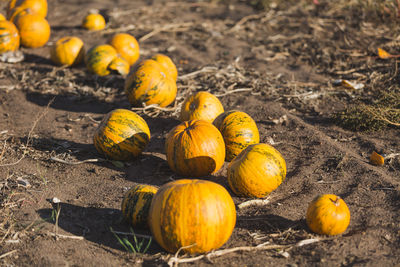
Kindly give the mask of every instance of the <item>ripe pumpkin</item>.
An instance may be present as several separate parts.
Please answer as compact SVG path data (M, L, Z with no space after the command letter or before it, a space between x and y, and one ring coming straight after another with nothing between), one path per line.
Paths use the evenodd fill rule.
M36 14L25 14L27 15L18 16L16 20L16 27L18 28L21 40L21 44L26 47L32 48L36 48L44 46L50 38L50 26L47 20L41 16Z
M241 152L237 157L232 160L228 166L227 175L229 185L233 192L239 196L254 197L261 198L265 197L274 190L282 183L286 176L286 164L284 159L278 150L267 144L260 143L249 146Z
M105 116L96 130L94 136L94 144L97 150L108 158L115 160L129 160L139 155L147 145L150 139L150 131L146 122L138 115L132 111L124 109L117 109L110 112Z
M12 19L11 18L17 9L18 7L21 10L25 9L29 9L31 14L32 13L37 14L44 18L47 16L48 9L48 5L47 0L10 0L7 9L7 16L10 21Z
M233 200L225 188L215 182L193 179L183 179L167 183L160 188L153 198L150 209L149 216L149 222L151 231L154 237L161 247L174 254L179 248L187 246L194 245L183 250L189 253L204 253L220 247L228 240L232 233L236 222L236 212Z
M198 119L205 120L212 123L217 116L224 112L224 109L221 103L217 97L210 93L205 91L201 91L188 97L183 103L180 115L180 120L183 121Z
M193 120L189 121L186 121L177 126L170 131L167 136L165 146L167 160L170 167L173 171L181 175L198 177L205 176L218 171L223 165L225 157L225 147L222 135L214 125L206 121L200 120Z
M5 15L0 14L0 21L3 21L7 19L3 16Z
M163 54L157 54L152 57L151 58L151 59L156 61L164 68L164 72L169 76L173 78L175 82L177 80L178 74L177 69L171 58Z
M8 20L14 23L16 23L17 19L21 16L23 16L27 14L37 14L28 7L20 6L19 6L14 8L10 11L10 15L8 16Z
M5 20L1 21L0 22L0 53L3 53L9 51L14 51L18 49L20 44L20 37L17 29L13 23Z
M139 58L139 45L136 39L132 35L125 33L118 33L113 36L109 42L110 45L114 47L120 56L127 61L129 65L133 65Z
M176 82L165 74L160 64L153 60L149 59L140 63L134 72L129 75L128 76L125 81L125 91L128 97L129 102L134 106L157 104L161 107L165 107L172 103L175 99L177 91Z
M129 190L125 195L122 201L121 205L121 209L123 216L128 222L134 226L144 227L148 227L148 218L150 206L152 201L153 197L157 191L157 187L149 185L136 185Z
M325 194L316 197L313 201L309 204L306 217L306 221L309 228L315 233L325 235L337 235L343 233L347 228L350 222L350 212L348 207L344 201L338 196L331 194Z
M130 69L130 65L129 64L126 60L119 56L118 56L112 60L109 65L108 68L111 72L115 72L119 74L124 76L128 74Z
M106 22L104 18L101 14L91 13L93 14L89 14L83 19L82 23L82 27L88 30L93 31L101 30L105 28L106 24Z
M215 119L213 123L220 131L224 139L225 144L226 148L226 160L230 161L234 158L244 149L251 144L255 144L260 142L259 132L256 124L252 118L247 114L240 111L232 110L221 114Z
M51 47L50 52L51 59L55 64L60 65L65 65L70 66L79 64L83 60L85 52L84 45L83 41L80 38L72 36L68 36L60 39Z
M88 69L90 71L100 76L104 76L110 74L109 66L112 61L117 57L117 53L116 51L112 46L108 45L99 45L90 49L87 53L85 57L85 62Z

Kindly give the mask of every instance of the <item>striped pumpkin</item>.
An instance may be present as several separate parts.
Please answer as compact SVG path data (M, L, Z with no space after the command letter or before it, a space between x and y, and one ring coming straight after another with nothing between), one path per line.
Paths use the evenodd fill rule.
M130 65L129 64L126 60L119 56L118 56L112 60L109 65L108 68L112 73L116 73L124 76L128 74L130 69Z
M227 175L229 185L233 192L239 196L254 197L261 198L265 197L274 190L282 183L286 176L286 164L284 159L278 150L267 144L260 143L249 146L240 153L237 157L232 160L228 166Z
M177 69L171 58L163 54L155 54L155 55L151 57L151 59L156 61L161 65L164 70L165 74L172 78L175 82L177 80L178 74Z
M154 196L158 189L154 186L148 185L136 185L129 190L125 195L121 204L121 209L123 216L132 226L147 227L148 225L148 216L151 202Z
M51 59L56 65L70 66L79 64L83 60L85 52L84 43L80 38L72 36L68 36L60 39L51 47L50 52Z
M28 12L36 14L44 18L47 16L48 9L48 5L47 0L10 0L7 9L7 17L11 22L13 17L14 18L16 14L14 13L17 13L24 9L29 9L30 11Z
M224 139L225 144L226 148L226 161L230 161L234 158L244 149L251 144L255 144L260 142L259 132L256 124L252 118L247 114L240 111L232 110L221 114L215 119L213 123L220 131Z
M0 22L0 53L3 53L9 51L14 51L18 49L20 44L20 37L17 29L14 24L8 21L4 20Z
M217 97L210 93L205 91L201 91L188 97L184 102L181 109L180 118L181 121L194 120L194 119L205 120L212 123L217 116L224 112L224 108L223 108L222 104Z
M117 53L116 51L112 46L108 45L99 45L90 49L87 53L85 57L85 61L87 68L90 72L94 73L100 76L104 76L110 74L109 64L117 57Z
M106 157L115 160L129 160L139 155L147 145L150 139L150 131L146 122L138 115L132 111L124 109L116 109L107 114L103 119L99 126L96 130L94 136L94 144L97 150Z
M120 33L116 34L110 39L109 44L114 47L120 56L127 61L129 65L133 65L139 58L139 45L136 39L132 35L125 33Z
M220 247L228 240L232 233L236 222L236 212L233 200L225 188L220 185L210 181L191 179L184 179L171 182L164 185L160 188L153 198L150 209L149 216L149 221L151 232L159 245L169 252L174 253L179 249L186 246L191 246L184 249L185 252L192 253L204 253Z

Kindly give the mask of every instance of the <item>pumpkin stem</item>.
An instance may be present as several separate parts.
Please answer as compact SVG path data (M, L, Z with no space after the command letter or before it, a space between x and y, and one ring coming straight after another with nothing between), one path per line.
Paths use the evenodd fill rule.
M336 200L334 200L330 198L330 199L334 204L337 208L339 205L340 199L342 199L338 196L336 196Z

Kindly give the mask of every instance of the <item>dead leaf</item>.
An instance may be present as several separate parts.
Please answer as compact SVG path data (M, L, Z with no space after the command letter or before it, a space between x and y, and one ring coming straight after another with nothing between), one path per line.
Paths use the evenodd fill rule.
M374 165L381 166L385 165L384 164L384 157L377 153L378 152L373 151L371 155L370 156L370 163Z

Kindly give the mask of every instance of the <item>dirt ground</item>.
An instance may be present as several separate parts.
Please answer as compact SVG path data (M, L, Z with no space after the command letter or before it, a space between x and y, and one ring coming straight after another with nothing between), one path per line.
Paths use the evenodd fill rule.
M159 186L173 179L180 179L168 168L163 149L166 133L179 123L177 116L182 100L193 91L206 90L218 95L226 110L239 109L251 115L259 127L262 142L273 144L283 155L288 165L287 178L279 188L270 195L268 204L237 209L237 223L231 238L221 249L244 246L253 247L266 242L270 245L286 245L283 249L240 251L180 265L211 266L395 266L400 260L400 156L387 159L384 166L374 166L368 162L372 151L388 155L400 152L400 132L398 126L390 125L379 131L352 131L341 127L332 119L333 115L352 105L375 102L380 94L387 92L400 98L398 59L378 59L376 53L378 46L393 54L400 54L400 28L394 1L319 1L318 5L311 1L145 1L119 0L113 1L49 0L49 21L53 30L48 47L23 50L26 60L17 64L0 63L0 261L2 266L166 266L171 257L153 241L145 253L128 253L111 231L129 232L129 226L121 219L120 204L124 193L137 182ZM149 125L153 137L141 158L124 164L101 160L92 143L92 135L103 115L115 108L131 108L123 91L124 78L117 76L97 77L87 72L83 65L75 68L55 67L49 59L49 45L64 35L76 35L84 40L86 48L106 42L115 32L129 32L139 40L142 59L159 52L169 55L177 65L179 72L177 105L166 111L137 109ZM351 223L345 234L333 237L319 236L310 232L305 223L305 215L308 204L315 196L324 193L341 195L351 210ZM79 27L83 16L92 8L99 9L108 19L107 29L99 32L89 32ZM364 84L363 88L353 89L335 85L336 78ZM215 175L206 178L226 186L226 165ZM52 205L46 200L54 197L61 199L60 214L56 224ZM298 246L299 241L318 238L316 243ZM230 191L237 205L247 200L236 196ZM147 236L149 231L134 228L136 233ZM134 242L132 236L117 235L121 238L125 237Z

